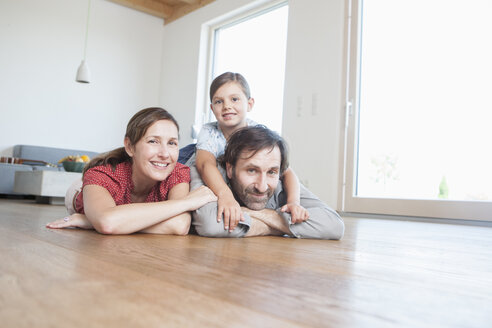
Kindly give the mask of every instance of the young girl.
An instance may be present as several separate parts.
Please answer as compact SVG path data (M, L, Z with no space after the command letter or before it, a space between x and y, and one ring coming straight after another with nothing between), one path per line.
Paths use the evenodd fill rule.
M243 76L238 73L227 72L215 78L211 85L210 90L211 109L217 121L205 124L198 135L196 149L196 167L204 182L218 196L218 215L217 219L220 223L222 215L224 220L224 229L232 231L243 218L241 209L239 204L235 199L232 192L223 179L216 165L217 158L223 154L228 138L236 131L247 126L256 125L256 123L246 117L248 112L254 107L254 100L250 95L249 85ZM298 180L292 169L287 169L283 176L283 181L286 188L288 198L286 205L282 207L282 211L291 213L293 222L307 220L309 216L307 210L300 206L300 189Z
M147 108L136 113L128 123L124 141L124 147L116 149L94 159L84 168L82 190L77 194L73 188L67 193L66 203L70 209L73 199L74 209L68 211L71 215L48 224L48 228L60 228L75 227L95 230L104 234L127 234L138 232L187 235L191 221L190 212L218 198L207 188L201 188L189 193L189 168L177 162L179 152L178 143L178 125L172 115L162 108Z

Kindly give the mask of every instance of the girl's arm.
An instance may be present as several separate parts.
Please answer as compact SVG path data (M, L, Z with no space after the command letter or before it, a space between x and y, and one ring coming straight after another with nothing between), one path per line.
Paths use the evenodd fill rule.
M283 212L287 212L291 214L291 218L292 224L305 221L309 218L309 213L305 208L300 205L300 184L298 179L296 175L292 169L288 168L283 175L283 184L285 188L287 195L287 203L280 210Z
M215 196L207 187L202 187L193 191L181 199L171 199L166 201L149 203L138 203L121 205L117 206L109 192L103 187L96 185L88 185L83 188L84 198L84 208L86 216L96 231L105 234L130 234L148 228L185 212L191 211L196 209L211 201L217 200ZM183 193L183 189L177 193Z
M217 167L216 159L212 153L204 150L197 149L196 156L196 168L205 184L217 195L218 199L217 220L219 223L223 214L224 219L224 229L232 232L239 222L244 220L242 212L239 204L235 199L230 189L224 180Z

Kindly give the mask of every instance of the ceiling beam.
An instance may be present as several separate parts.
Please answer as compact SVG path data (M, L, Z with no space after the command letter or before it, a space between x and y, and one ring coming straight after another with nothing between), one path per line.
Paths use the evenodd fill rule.
M157 0L109 0L111 1L127 7L141 11L151 15L159 17L164 19L164 21L171 18L174 13L174 9L170 6L163 3Z
M164 23L167 24L171 22L192 12L193 11L205 6L215 1L216 0L182 0L180 1L185 2L189 4L187 4L179 6L176 7L171 17L165 19Z
M199 0L181 0L181 2L182 2L193 5L196 4L197 4L201 1Z

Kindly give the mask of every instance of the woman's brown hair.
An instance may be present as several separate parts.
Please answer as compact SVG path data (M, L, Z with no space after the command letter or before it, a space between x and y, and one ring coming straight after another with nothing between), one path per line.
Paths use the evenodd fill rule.
M143 109L136 113L130 120L127 125L125 137L129 139L131 145L135 145L145 134L148 128L154 123L160 120L168 120L174 123L179 133L179 125L173 116L165 109L158 107L152 107ZM92 167L110 164L114 170L119 163L126 162L131 162L131 158L127 153L124 147L120 147L95 157L84 167L83 174Z

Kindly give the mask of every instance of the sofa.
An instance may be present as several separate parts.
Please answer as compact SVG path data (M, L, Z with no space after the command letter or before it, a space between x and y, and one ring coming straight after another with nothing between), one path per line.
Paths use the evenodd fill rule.
M64 171L64 169L62 165L57 162L65 156L74 155L86 155L92 158L98 154L97 152L82 150L66 149L50 147L27 145L15 145L13 148L12 158L24 159L23 164L5 163L0 163L0 194L9 195L20 195L14 192L15 171L47 170ZM35 161L39 161L54 164L50 166ZM27 160L33 160L31 162Z

